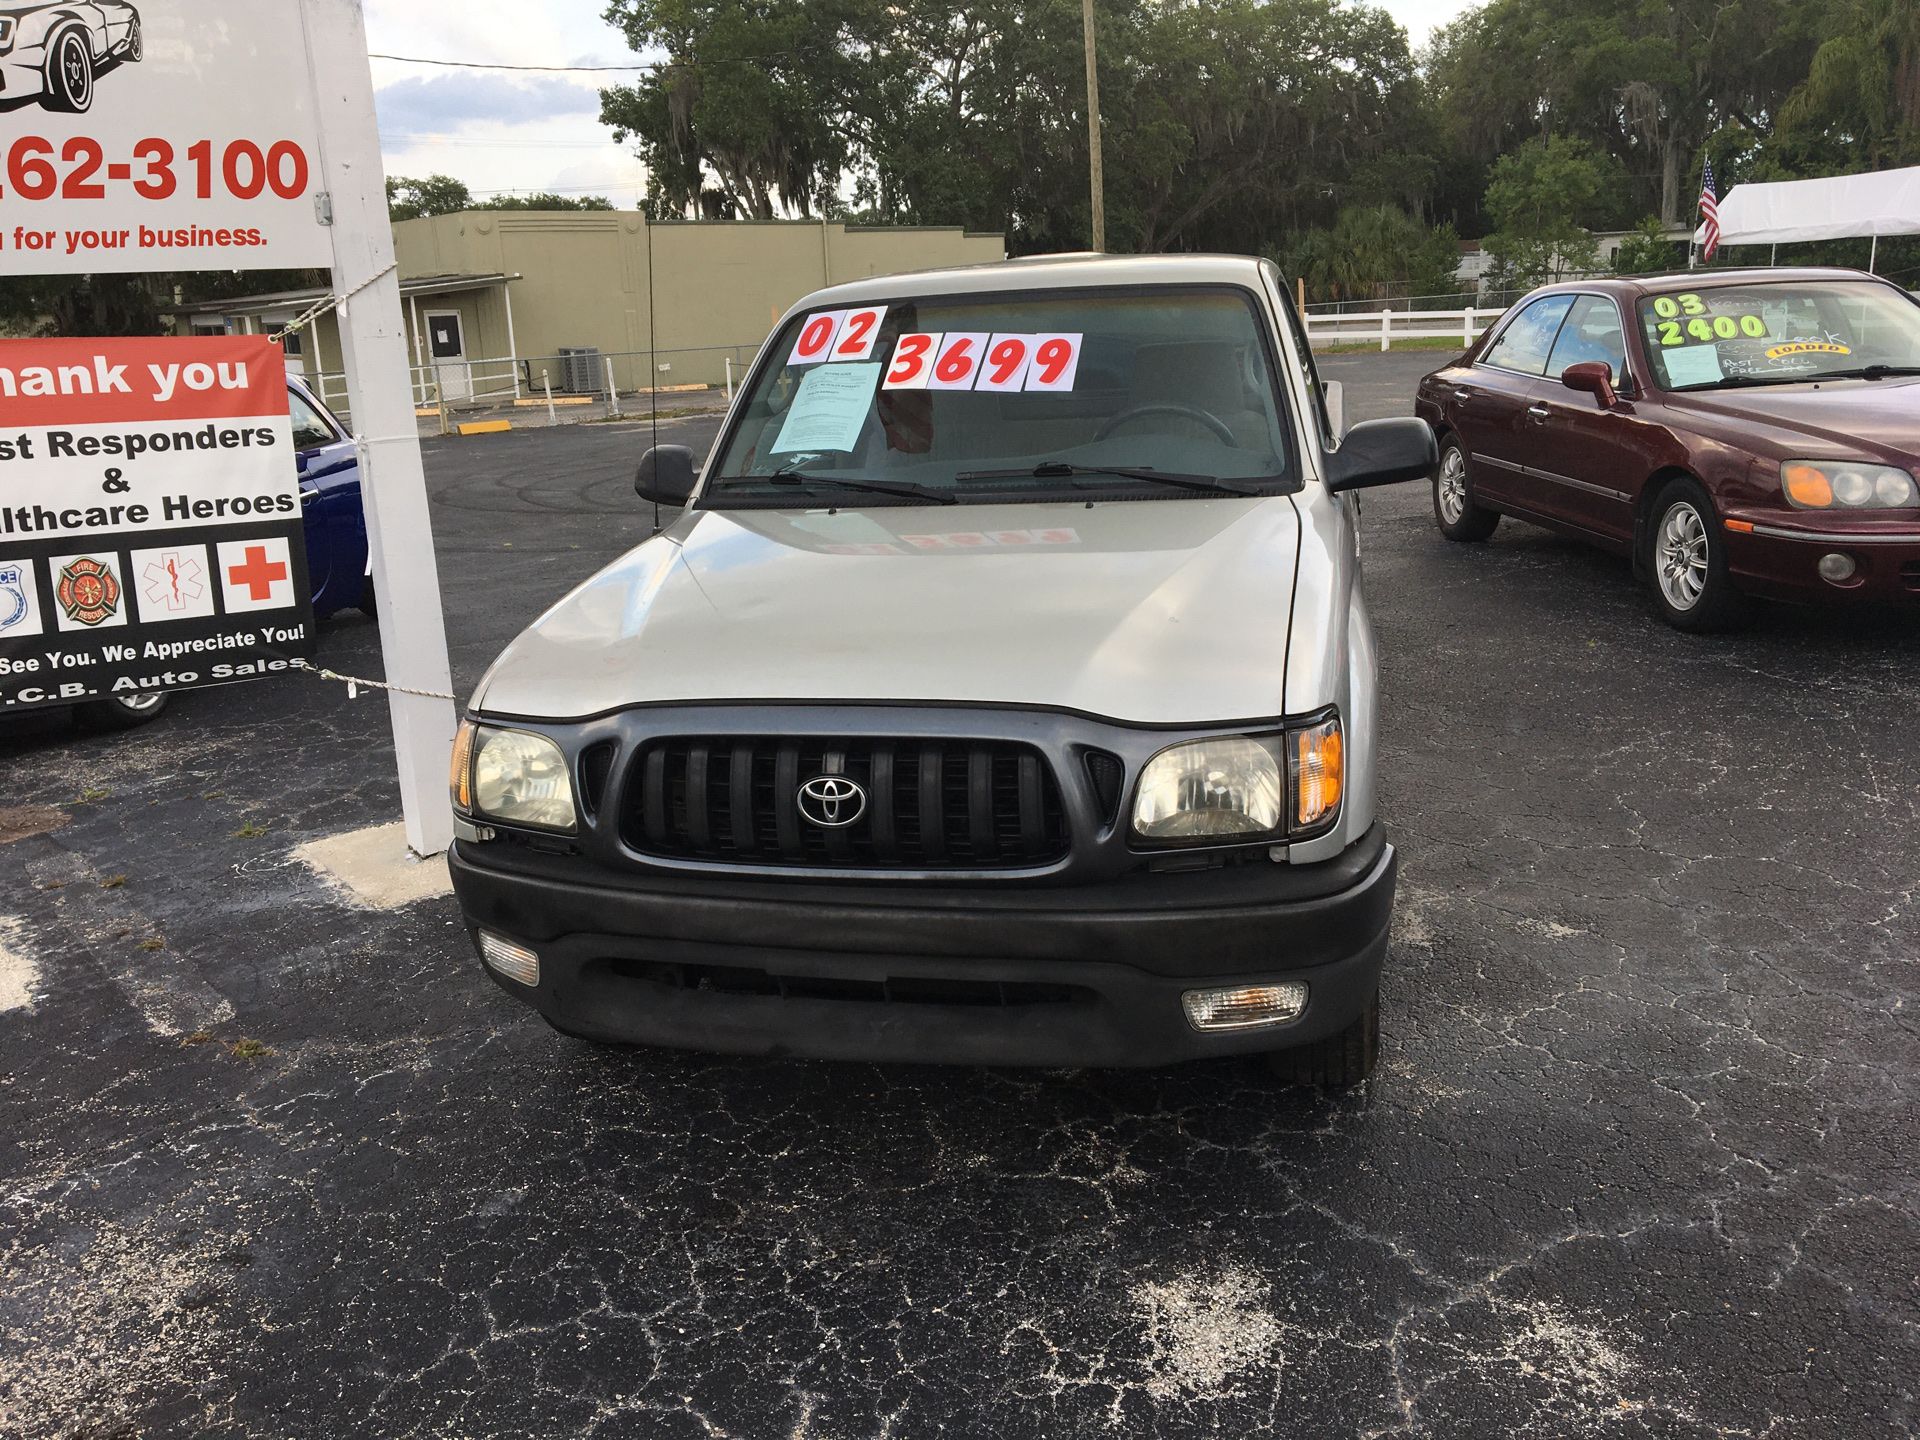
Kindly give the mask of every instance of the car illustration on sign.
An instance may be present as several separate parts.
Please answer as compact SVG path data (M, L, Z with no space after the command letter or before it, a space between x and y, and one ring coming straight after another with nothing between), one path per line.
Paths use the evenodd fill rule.
M144 53L141 18L135 6L122 0L90 0L86 3L52 0L24 4L0 0L0 109L13 108L16 103L37 99L43 108L60 113L85 113L92 107L96 76L120 62L139 63Z

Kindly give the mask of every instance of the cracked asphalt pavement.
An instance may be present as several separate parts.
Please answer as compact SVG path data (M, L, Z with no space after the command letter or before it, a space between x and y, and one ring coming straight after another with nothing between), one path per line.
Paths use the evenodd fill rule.
M1383 814L1403 857L1378 1078L1352 1098L1274 1089L1251 1063L1120 1073L883 1068L596 1050L561 1038L480 976L448 899L355 910L291 856L296 845L397 814L383 704L310 678L180 696L161 724L109 740L39 717L0 729L0 1433L10 1437L815 1437L1206 1435L1873 1440L1920 1427L1915 997L1920 929L1920 630L1910 617L1773 612L1742 636L1697 640L1664 629L1621 562L1509 521L1485 547L1448 546L1433 530L1421 486L1366 497L1365 562L1384 666ZM427 445L456 673L464 692L504 641L569 585L649 531L628 481L647 429L613 424ZM1331 357L1354 417L1403 412L1431 355ZM322 633L323 662L349 674L381 674L373 625L347 616ZM668 423L662 436L705 446L712 419Z

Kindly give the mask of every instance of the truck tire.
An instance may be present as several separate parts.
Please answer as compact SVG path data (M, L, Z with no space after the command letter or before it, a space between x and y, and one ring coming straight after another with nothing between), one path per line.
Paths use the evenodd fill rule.
M1456 436L1449 435L1442 443L1433 483L1433 506L1437 528L1450 540L1468 543L1484 541L1492 535L1500 520L1500 513L1478 506L1473 498L1465 450Z
M1372 1076L1378 1058L1380 1001L1376 991L1363 1014L1340 1032L1303 1046L1271 1053L1266 1057L1271 1070L1279 1079L1295 1085L1313 1085L1332 1092L1352 1088Z

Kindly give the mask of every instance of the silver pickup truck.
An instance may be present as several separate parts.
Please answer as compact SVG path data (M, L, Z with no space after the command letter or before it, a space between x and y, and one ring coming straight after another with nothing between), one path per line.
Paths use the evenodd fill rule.
M1376 661L1357 548L1357 488L1430 476L1436 449L1424 421L1383 419L1342 432L1281 279L1270 264L1246 257L1063 257L860 281L809 295L780 322L756 362L702 471L686 448L659 446L642 460L638 493L684 510L672 524L561 599L508 647L477 687L455 746L453 882L487 973L563 1032L589 1039L770 1055L997 1064L1129 1066L1265 1051L1285 1077L1336 1087L1372 1071L1397 860L1375 816Z

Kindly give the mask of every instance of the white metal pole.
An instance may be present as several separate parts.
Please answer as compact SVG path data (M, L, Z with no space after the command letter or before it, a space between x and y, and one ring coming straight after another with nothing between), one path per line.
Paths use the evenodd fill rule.
M522 398L519 364L511 299L510 282L502 281L502 290L505 307L509 358L514 390L514 397L516 401Z
M1381 314L1380 333L1380 351L1385 352L1390 349L1390 330L1392 314L1391 310L1383 310Z
M549 374L543 370L542 383L550 428L558 423L553 401Z
M319 183L331 201L333 273L351 412L360 454L362 489L386 680L408 690L451 694L452 683L420 445L411 404L404 321L386 196L361 0L299 0L320 138ZM446 781L456 717L452 700L391 689L388 698L407 844L422 857L444 852L453 840Z
M1464 310L1463 339L1465 344L1471 348L1475 337L1474 330L1475 308L1470 305Z
M1877 232L1872 237L1870 243L1870 257L1868 269L1870 273L1875 273L1877 261Z
M616 418L621 415L618 398L613 361L612 356L604 358L604 364L609 397L609 406L611 414Z
M734 397L733 392L733 384L732 357L730 353L725 359L726 397L730 405Z

